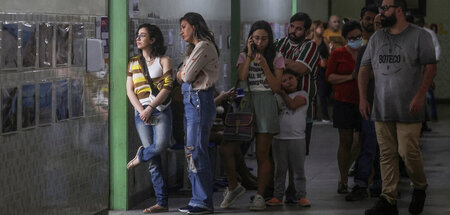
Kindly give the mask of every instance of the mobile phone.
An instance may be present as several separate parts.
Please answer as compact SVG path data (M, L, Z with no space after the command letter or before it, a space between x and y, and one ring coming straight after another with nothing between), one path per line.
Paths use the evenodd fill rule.
M150 121L149 123L145 122L146 125L156 125L158 123L159 119L157 117L151 116Z
M253 56L256 52L256 45L255 44L251 44L251 49Z

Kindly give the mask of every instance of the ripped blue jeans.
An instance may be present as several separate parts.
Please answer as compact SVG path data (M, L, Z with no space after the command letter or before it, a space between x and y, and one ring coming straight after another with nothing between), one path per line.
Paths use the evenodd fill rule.
M213 178L211 170L211 165L208 152L208 146L210 131L216 116L216 108L214 102L214 88L212 87L206 90L193 90L191 85L188 83L182 83L183 102L185 107L184 125L187 142L185 147L185 151L187 160L189 177L192 187L192 197L189 203L190 206L199 207L213 211L213 202L212 198L213 194Z

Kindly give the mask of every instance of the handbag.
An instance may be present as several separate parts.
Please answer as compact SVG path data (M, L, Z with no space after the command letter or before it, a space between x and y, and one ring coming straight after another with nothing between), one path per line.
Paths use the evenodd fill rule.
M224 132L223 136L225 141L239 141L248 142L252 140L254 136L255 132L254 124L255 120L254 108L250 89L248 85L248 79L247 81L247 86L248 90L251 109L250 111L245 111L243 110L246 105L248 101L247 97L242 98L240 102L239 108L234 112L230 112L231 106L229 106L228 111L225 117L224 124ZM237 89L238 80L234 89Z
M158 88L154 86L152 78L149 75L149 73L147 65L145 62L145 59L142 54L140 58L142 64L141 65L144 69L144 76L149 84L150 88L151 88L151 92L149 97L151 102L154 100L159 93L160 92ZM169 94L169 95L164 102L156 107L156 108L158 111L162 111L168 107L171 103L171 94Z

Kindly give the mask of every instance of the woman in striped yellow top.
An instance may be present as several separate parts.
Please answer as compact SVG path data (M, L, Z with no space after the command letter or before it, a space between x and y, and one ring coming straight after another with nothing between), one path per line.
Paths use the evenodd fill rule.
M172 88L171 62L167 56L164 56L166 49L161 31L157 26L149 24L142 24L138 28L136 35L136 43L141 54L130 59L127 72L127 81L126 86L128 98L135 109L135 123L142 145L138 150L135 157L127 165L128 170L144 162L149 162L149 171L152 178L152 182L157 200L156 204L144 210L144 213L151 213L168 211L168 196L165 182L163 178L160 153L167 148L171 136L172 120L172 113L169 106L170 102L169 94Z

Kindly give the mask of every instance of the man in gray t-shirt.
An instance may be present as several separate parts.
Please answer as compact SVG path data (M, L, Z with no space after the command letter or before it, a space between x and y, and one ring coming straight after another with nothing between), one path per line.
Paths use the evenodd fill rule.
M382 193L377 203L373 208L366 210L366 215L383 214L398 214L396 203L397 194L397 184L399 180L398 161L398 153L405 162L406 168L414 188L412 200L409 207L409 213L416 214L422 212L425 198L425 190L428 184L424 172L423 162L419 144L419 138L421 126L425 113L423 108L425 101L425 95L436 73L436 60L434 48L430 35L421 28L415 25L411 25L406 21L404 13L406 5L404 0L384 0L379 8L382 25L386 28L376 32L370 39L362 60L358 78L360 101L360 109L362 116L366 118L371 109L367 100L366 93L369 76L373 70L375 86L373 106L371 115L375 123L375 127L380 150L380 164L382 179Z

